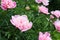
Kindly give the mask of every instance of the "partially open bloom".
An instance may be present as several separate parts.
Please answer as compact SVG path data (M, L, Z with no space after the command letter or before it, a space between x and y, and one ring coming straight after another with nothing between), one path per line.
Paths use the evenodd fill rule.
M1 0L1 7L3 10L7 10L9 8L15 8L16 6L16 2L11 0Z
M40 2L41 4L42 0L35 0L35 2L39 4Z
M50 33L46 32L44 34L41 32L39 32L39 36L38 40L52 40L50 36Z
M55 17L52 15L50 15L50 19L53 19Z
M48 12L48 8L44 7L46 6L40 5L42 6L38 6L39 12L41 12L45 14L50 14Z
M26 15L21 15L23 16L17 15L11 17L13 18L9 21L15 26L17 26L15 27L21 30L21 32L22 32L26 31L32 28L32 22L29 22L29 21Z
M40 3L44 3L42 4L46 6L49 5L49 0L35 0L35 2L39 4Z
M51 11L51 14L54 15L58 18L60 17L60 11L58 10L54 10L56 11Z
M57 31L60 32L60 20L57 20L53 23Z

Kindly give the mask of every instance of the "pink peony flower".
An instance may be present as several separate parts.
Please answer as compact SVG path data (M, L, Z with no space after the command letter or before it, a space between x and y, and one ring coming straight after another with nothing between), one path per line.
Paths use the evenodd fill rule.
M39 12L41 12L45 14L50 14L48 12L48 8L44 7L46 6L40 5L42 6L38 6L39 10Z
M57 31L60 32L60 20L57 20L53 23Z
M50 15L50 19L53 19L55 17L52 15Z
M49 5L49 0L35 0L35 2L39 4L40 3L44 3L42 4L46 6Z
M29 21L26 15L21 15L23 16L17 15L11 17L13 18L11 19L10 22L19 29L21 30L21 32L27 31L28 30L32 28L32 22L29 22Z
M16 2L11 0L1 0L1 7L3 10L7 10L9 8L15 8L16 6Z
M54 11L51 11L51 14L56 16L58 19L60 16L60 11L58 10Z
M52 40L50 36L50 33L46 32L44 34L41 32L40 31L38 40Z
M40 2L41 4L42 0L35 0L35 2L39 4Z

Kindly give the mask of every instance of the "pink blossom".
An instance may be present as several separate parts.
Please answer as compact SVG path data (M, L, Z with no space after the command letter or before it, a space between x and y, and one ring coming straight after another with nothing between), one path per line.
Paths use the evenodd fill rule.
M35 0L35 2L39 4L40 2L41 4L42 0Z
M60 17L60 11L58 10L54 10L56 11L51 11L51 14L54 15L58 18Z
M46 6L49 5L49 0L35 0L35 2L39 4L40 3L44 3L42 4Z
M32 22L29 22L29 21L26 15L21 15L23 16L17 15L11 17L13 18L11 19L10 22L19 29L21 30L21 32L27 31L28 30L32 28Z
M1 0L1 7L3 10L7 10L9 8L15 8L16 6L16 2L11 0Z
M55 17L52 15L50 15L50 19L53 19Z
M57 20L53 23L57 31L60 32L60 20Z
M46 6L40 5L42 6L38 6L39 12L41 12L45 14L50 14L48 12L48 8L44 7Z
M41 32L39 32L39 36L38 40L52 40L50 36L50 33L46 32L44 34Z

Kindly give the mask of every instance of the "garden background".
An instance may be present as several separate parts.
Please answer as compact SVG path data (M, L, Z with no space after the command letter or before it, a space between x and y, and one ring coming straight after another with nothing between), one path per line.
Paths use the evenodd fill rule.
M36 0L13 0L17 2L17 7L13 9L7 10L8 11L2 10L0 7L0 40L38 40L38 36L40 31L45 32L47 31L51 33L51 36L52 40L60 40L60 33L56 31L55 27L54 26L51 22L47 21L47 18L49 18L49 15L42 14L38 13L38 7L37 9L38 4L34 1ZM31 29L27 31L22 33L22 32L11 24L10 21L12 15L17 15L15 14L23 15L24 15L24 14L28 16L29 20L33 22L33 26L32 29ZM60 0L50 0L49 5L50 6L46 6L49 8L49 12L53 10L60 10ZM27 5L28 6L30 7L30 10L26 10ZM54 21L56 19L55 17Z

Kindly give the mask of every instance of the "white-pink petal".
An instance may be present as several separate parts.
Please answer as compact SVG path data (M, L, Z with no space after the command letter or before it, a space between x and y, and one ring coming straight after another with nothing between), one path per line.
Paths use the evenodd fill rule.
M21 30L21 32L27 31L28 30L32 28L32 22L29 22L28 17L25 15L19 16L21 15L16 15L11 17L13 18L9 20L11 21L10 22L19 29Z
M46 32L45 33L39 32L39 35L38 40L52 40L50 36L50 33Z
M60 20L57 20L53 23L57 31L60 32Z
M60 11L58 10L54 10L56 11L51 11L51 14L54 15L58 18L60 17Z
M48 6L49 4L49 0L35 0L35 2L39 4L39 3L43 3L43 5Z
M9 8L15 8L16 6L16 2L11 0L1 0L1 7L3 10L7 10Z
M48 8L42 5L40 6L38 6L39 11L38 9L38 11L43 13L46 14L51 14L48 12Z

